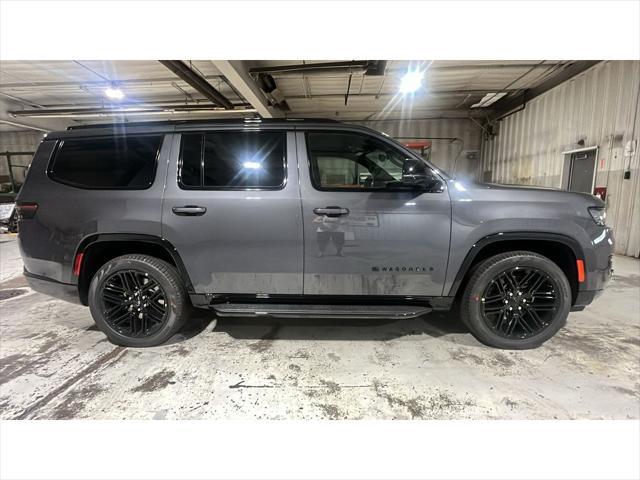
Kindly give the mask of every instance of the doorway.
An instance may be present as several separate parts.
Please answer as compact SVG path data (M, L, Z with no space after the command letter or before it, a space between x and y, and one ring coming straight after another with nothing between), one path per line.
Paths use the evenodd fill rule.
M563 187L570 191L588 193L593 194L593 191L595 182L596 166L598 147L589 147L591 148L581 149L576 151L564 152L565 156L565 166L563 178Z

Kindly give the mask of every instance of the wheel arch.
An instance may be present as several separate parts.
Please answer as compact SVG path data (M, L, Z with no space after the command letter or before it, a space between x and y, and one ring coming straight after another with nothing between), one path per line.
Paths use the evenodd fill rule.
M96 271L105 263L115 257L127 254L146 254L166 261L175 267L184 283L188 293L193 293L193 286L185 266L176 248L167 240L158 236L142 234L130 234L113 233L109 234L95 234L84 238L79 244L75 251L74 260L82 253L82 262L78 278L78 289L80 300L84 305L88 305L88 291L91 280Z
M483 260L497 254L518 250L528 250L543 255L555 263L562 269L570 283L572 295L572 304L575 302L578 290L576 259L585 259L583 248L575 239L565 235L553 233L520 231L518 232L505 232L489 235L476 242L468 252L456 275L449 292L449 296L455 297L463 291L473 269L477 265Z

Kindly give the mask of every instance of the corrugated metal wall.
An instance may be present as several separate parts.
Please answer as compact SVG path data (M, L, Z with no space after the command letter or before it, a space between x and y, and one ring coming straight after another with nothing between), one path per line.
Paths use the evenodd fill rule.
M616 253L640 257L640 179L638 141L640 134L640 61L607 61L599 64L529 102L524 110L511 115L500 122L499 132L496 137L483 140L482 149L483 178L495 182L562 187L563 169L565 165L563 152L580 148L579 141L584 141L584 147L598 146L595 186L607 187L607 223L613 227L616 235ZM636 141L635 153L631 155L624 148L632 140ZM630 179L624 179L624 171L630 171Z
M431 161L436 165L449 173L453 172L455 162L455 174L459 177L469 176L473 178L480 178L481 170L480 158L479 154L474 157L469 152L480 152L482 137L482 130L473 121L466 119L430 119L428 120L409 120L397 121L391 120L370 122L354 122L385 133L406 143L412 137L423 139L432 139L432 146Z
M35 152L43 137L43 133L34 131L23 131L11 132L0 132L0 152ZM6 157L0 155L0 181L4 183L8 180L8 167ZM28 166L32 160L32 156L12 156L11 161L13 165L21 165ZM17 168L13 167L13 172L16 182L21 183L24 181L24 174L26 170L23 168Z

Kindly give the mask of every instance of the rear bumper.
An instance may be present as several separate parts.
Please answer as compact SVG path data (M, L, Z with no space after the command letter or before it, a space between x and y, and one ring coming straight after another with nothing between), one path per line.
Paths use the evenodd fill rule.
M24 270L24 275L31 289L37 292L41 293L63 300L73 303L82 304L79 297L78 286L73 284L67 284L56 281L49 278L39 276Z

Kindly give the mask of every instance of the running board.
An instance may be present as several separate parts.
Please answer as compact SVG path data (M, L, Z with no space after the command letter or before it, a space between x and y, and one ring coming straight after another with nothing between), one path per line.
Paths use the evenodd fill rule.
M221 317L248 317L265 316L285 318L300 317L323 318L336 318L385 319L414 318L433 311L430 307L422 306L390 305L323 305L301 304L286 304L230 303L223 303L211 305L217 315Z

